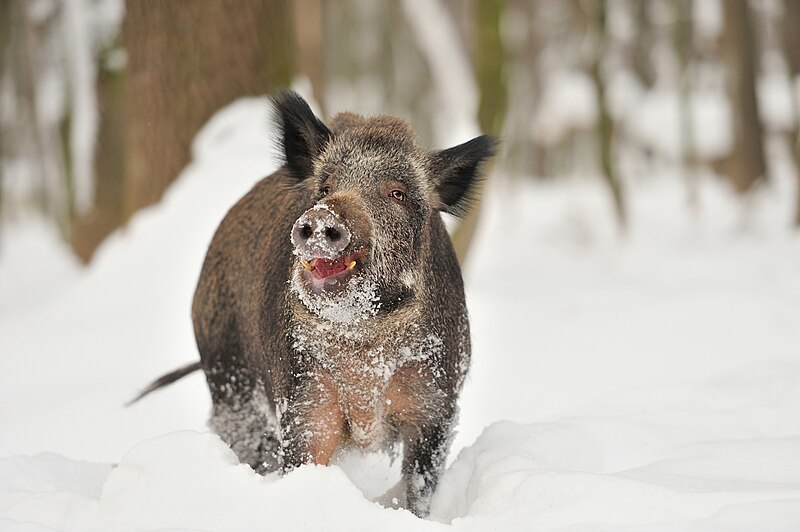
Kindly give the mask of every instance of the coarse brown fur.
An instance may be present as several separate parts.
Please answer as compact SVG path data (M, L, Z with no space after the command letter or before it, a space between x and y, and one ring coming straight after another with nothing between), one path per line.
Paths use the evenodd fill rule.
M404 506L421 516L427 515L432 494L445 460L456 412L456 402L470 359L469 329L460 270L439 211L462 213L484 162L494 154L495 140L483 136L449 150L430 152L419 147L412 129L403 119L387 116L367 118L344 112L333 119L329 129L313 115L301 97L287 91L274 98L286 165L261 181L230 210L213 237L201 273L192 308L197 343L213 402L211 427L232 447L242 461L260 471L289 470L303 463L327 464L337 449L353 445L370 451L403 443ZM340 223L348 235L346 253L355 253L357 265L343 277L346 288L317 293L310 288L310 274L302 264L304 249L288 238L302 218L320 215Z

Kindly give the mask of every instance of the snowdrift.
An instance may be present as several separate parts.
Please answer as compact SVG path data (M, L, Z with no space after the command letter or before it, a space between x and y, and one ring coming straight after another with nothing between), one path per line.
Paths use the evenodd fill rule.
M372 502L375 482L389 480L397 466L343 457L341 467L304 467L284 477L254 475L204 424L211 403L198 373L127 409L123 406L147 381L196 357L189 313L191 297L207 243L226 210L257 180L276 168L265 101L242 99L214 117L195 140L193 161L159 205L145 211L103 245L90 269L82 270L46 228L35 221L2 235L0 262L0 479L0 531L147 530L585 530L798 530L800 515L800 238L787 230L793 195L791 176L781 170L778 180L749 200L745 217L735 199L710 178L700 181L701 210L690 214L679 178L642 179L630 184L633 229L624 241L616 236L605 192L598 183L578 179L546 185L497 180L488 192L482 226L466 277L474 346L473 368L463 394L459 431L428 522Z

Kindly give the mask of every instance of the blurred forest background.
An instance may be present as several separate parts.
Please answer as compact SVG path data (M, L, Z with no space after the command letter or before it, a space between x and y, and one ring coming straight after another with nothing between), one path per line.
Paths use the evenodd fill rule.
M365 114L390 113L406 116L417 128L424 144L443 148L483 131L503 137L503 149L495 169L512 179L556 179L579 175L605 180L621 234L633 223L626 207L626 182L667 173L685 181L687 213L697 206L696 179L707 172L717 176L743 197L770 178L770 153L777 151L800 167L800 2L796 0L408 0L404 1L342 0L253 1L237 0L0 0L0 223L7 224L33 211L54 220L78 256L87 263L102 240L140 209L156 202L190 159L190 144L197 130L220 108L245 95L263 95L293 85L315 100L325 117L346 109ZM462 258L468 247L479 209L459 225L453 237ZM794 221L800 227L800 181Z

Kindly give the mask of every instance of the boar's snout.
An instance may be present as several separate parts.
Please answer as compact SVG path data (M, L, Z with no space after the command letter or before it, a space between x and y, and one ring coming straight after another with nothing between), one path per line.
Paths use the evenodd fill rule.
M338 258L347 247L351 239L350 231L334 212L326 204L317 204L298 218L293 227L291 237L292 243L298 256L305 259L320 258L332 260Z

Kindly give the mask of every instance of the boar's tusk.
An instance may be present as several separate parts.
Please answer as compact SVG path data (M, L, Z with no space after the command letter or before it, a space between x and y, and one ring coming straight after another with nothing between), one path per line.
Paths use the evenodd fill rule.
M348 271L356 266L356 261L352 261L352 262L348 264L347 269Z
M310 271L313 271L314 269L313 265L308 262L309 261L301 260L301 264L302 264L304 268Z

